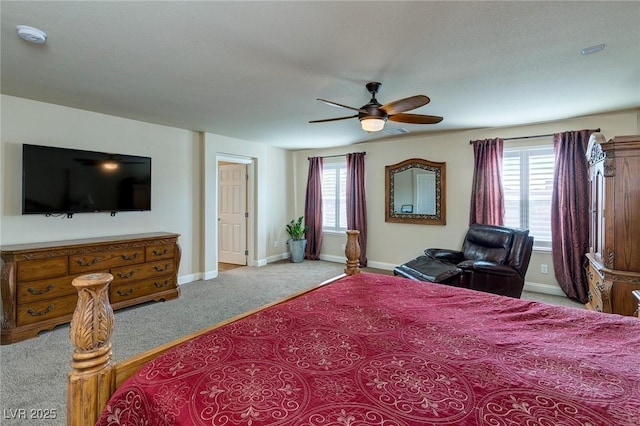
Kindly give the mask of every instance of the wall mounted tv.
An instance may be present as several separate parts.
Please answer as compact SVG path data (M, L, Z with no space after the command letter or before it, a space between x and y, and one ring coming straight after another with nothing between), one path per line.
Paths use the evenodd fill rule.
M94 212L146 211L151 209L151 158L138 156L106 153L27 144L23 144L23 171L22 214L66 214L70 216L74 213Z

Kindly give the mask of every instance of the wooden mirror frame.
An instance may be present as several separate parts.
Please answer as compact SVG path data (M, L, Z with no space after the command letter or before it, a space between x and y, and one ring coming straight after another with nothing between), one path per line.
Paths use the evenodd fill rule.
M446 224L446 162L434 162L423 159L412 158L393 165L385 166L385 222L404 223L442 225ZM435 214L402 213L394 211L394 203L395 175L401 172L413 168L417 168L435 172L436 177L435 182Z

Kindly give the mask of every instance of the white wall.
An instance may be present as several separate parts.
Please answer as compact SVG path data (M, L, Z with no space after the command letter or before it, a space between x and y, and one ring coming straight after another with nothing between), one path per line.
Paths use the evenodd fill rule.
M179 233L182 258L179 273L180 284L210 275L217 276L217 153L245 156L254 159L255 192L251 259L253 264L259 265L283 257L284 228L293 197L283 189L291 179L291 154L284 150L245 141L152 124L3 95L1 99L0 198L0 245L75 239L160 231ZM121 212L112 217L107 213L74 214L72 219L21 214L21 157L23 143L147 156L152 157L152 207L150 212ZM274 247L276 240L280 246Z
M296 152L294 156L296 181L300 183L296 191L296 203L298 210L303 211L309 156L321 156L366 151L366 182L368 233L367 255L369 266L385 269L390 269L419 255L428 247L456 248L460 247L468 226L473 166L473 151L470 140L498 137L509 138L599 127L607 138L619 135L640 133L639 111L625 113L602 115L520 127L474 130L427 136L394 137L387 140L359 144L351 147ZM431 161L446 162L446 226L390 223L385 222L384 170L386 165L398 163L409 158L423 158ZM554 277L550 253L545 252L534 252L526 279L530 282L558 286ZM325 233L321 257L328 259L339 259L345 257L341 245L347 236ZM549 274L540 274L540 264L549 264Z
M513 137L597 127L609 138L616 135L640 133L640 115L637 111L510 128L477 130L430 136L415 135L333 149L291 152L257 143L157 125L3 95L0 104L1 129L0 166L0 245L162 231L179 233L183 255L179 274L181 283L217 274L217 155L239 156L252 159L253 210L250 214L251 237L250 264L258 265L284 258L287 252L285 226L291 219L303 214L309 156L340 154L356 151L366 151L366 183L369 229L368 257L371 266L389 269L417 255L427 246L451 247L460 245L467 228L473 157L469 140L491 137ZM21 214L21 143L46 145L148 156L152 157L152 210L148 212L122 212L113 217L106 213L77 214L71 219ZM384 218L384 166L415 157L447 162L447 226L385 223ZM528 281L554 284L552 264L548 253L534 253L527 277ZM326 234L322 251L324 258L340 261L345 257L340 244L346 240L346 236ZM538 272L541 263L549 264L549 274L543 275Z
M2 96L1 122L2 126L2 200L0 245L14 244L162 231L180 233L179 242L183 252L180 276L197 273L200 259L194 235L199 227L198 214L199 168L194 160L198 144L198 134L194 132L151 124L8 96ZM152 203L150 212L121 212L112 217L107 213L94 213L74 214L72 218L21 214L21 160L23 143L147 156L152 157Z
M284 150L253 142L242 141L232 138L207 133L204 137L204 207L203 226L205 246L204 251L204 270L207 278L217 276L218 227L217 223L218 189L218 170L217 160L219 156L232 157L239 157L253 160L250 167L249 200L249 264L253 266L261 266L271 261L282 259L286 250L284 243L285 227L288 209L293 203L293 197L285 189L291 178L290 170L291 154Z

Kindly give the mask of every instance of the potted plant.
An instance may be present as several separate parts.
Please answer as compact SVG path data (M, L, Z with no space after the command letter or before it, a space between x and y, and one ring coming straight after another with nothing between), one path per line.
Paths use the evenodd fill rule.
M300 216L296 221L292 219L290 223L286 226L286 230L290 238L287 242L289 246L290 256L290 262L297 263L303 262L307 243L305 236L308 226L303 226L303 216Z

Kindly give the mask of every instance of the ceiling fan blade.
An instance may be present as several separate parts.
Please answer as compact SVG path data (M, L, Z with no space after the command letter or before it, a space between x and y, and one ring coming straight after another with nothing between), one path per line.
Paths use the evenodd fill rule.
M408 123L413 124L435 124L441 122L443 119L443 117L427 115L414 114L409 114L401 113L388 116L388 120L396 122Z
M381 106L380 108L384 111L389 115L400 113L414 109L420 107L429 103L430 101L429 97L422 95L413 96L394 101Z
M353 110L360 112L367 113L367 111L361 108L357 108L344 105L331 101L326 100L318 98L317 100L318 100L332 106L335 106Z
M324 119L309 121L309 123L317 123L326 122L335 121L353 118L357 118L359 116L357 115L352 115L354 116L340 117L336 118Z

